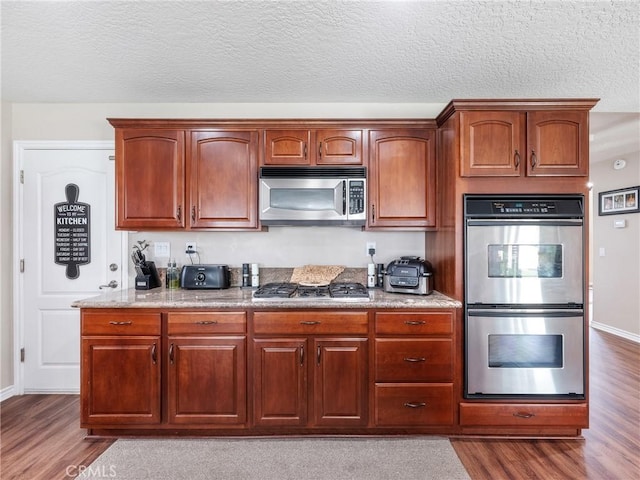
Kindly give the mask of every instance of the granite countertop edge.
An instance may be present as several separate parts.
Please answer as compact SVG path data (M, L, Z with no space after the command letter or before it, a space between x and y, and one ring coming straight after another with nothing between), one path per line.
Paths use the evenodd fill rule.
M70 306L78 308L140 308L171 309L194 308L221 309L230 308L253 309L305 309L314 308L339 309L424 308L462 308L461 302L435 291L428 295L420 295L391 293L378 289L370 289L370 301L342 301L337 299L309 300L300 301L288 299L278 299L260 300L252 298L253 289L249 288L232 287L224 290L170 290L163 288L148 290L139 290L131 289L111 292L96 296L75 301Z

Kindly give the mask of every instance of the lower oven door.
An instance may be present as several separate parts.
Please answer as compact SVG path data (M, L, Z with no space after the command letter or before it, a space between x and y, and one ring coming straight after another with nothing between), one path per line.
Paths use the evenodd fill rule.
M510 309L504 310L470 309L466 316L466 359L465 398L551 395L582 399L585 391L584 364L584 310L522 310Z

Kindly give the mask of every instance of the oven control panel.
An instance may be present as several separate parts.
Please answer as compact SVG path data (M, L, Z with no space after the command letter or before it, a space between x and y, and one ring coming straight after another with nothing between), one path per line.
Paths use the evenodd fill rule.
M492 209L493 213L532 213L536 214L545 213L554 213L556 210L556 206L555 202L520 202L516 201L512 202L502 202L494 201L492 204Z
M470 218L486 218L515 217L524 218L528 217L549 218L582 218L584 214L583 207L583 197L574 195L557 195L545 197L523 196L511 196L467 195L465 201L465 217Z

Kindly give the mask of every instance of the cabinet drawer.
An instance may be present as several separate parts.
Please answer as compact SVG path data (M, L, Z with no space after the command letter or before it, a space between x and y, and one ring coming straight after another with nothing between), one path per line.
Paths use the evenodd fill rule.
M375 384L375 422L377 426L413 426L417 427L443 425L452 425L454 420L453 399L453 384L439 384L419 385L398 383L396 384Z
M561 426L583 428L588 427L588 411L587 404L544 404L482 404L460 403L460 425L465 426L503 426L507 427L546 426Z
M291 312L255 312L253 316L253 326L255 334L368 334L368 317L367 312L348 311L340 312L303 311Z
M376 334L417 335L450 335L453 331L453 314L450 312L423 312L419 313L411 312L378 312L375 317L375 328Z
M160 335L161 331L161 317L159 313L149 313L91 312L83 311L81 318L81 335Z
M375 339L375 381L380 382L452 382L453 370L453 354L452 341L448 339Z
M168 335L226 333L234 334L246 332L246 312L170 312L168 315Z

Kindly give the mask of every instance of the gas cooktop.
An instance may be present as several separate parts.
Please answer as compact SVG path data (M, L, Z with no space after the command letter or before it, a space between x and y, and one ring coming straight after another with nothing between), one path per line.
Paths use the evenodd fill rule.
M338 282L327 285L319 286L310 286L287 282L269 283L259 287L253 294L253 298L257 300L292 300L299 301L322 300L357 301L370 301L368 289L364 285L354 282Z

